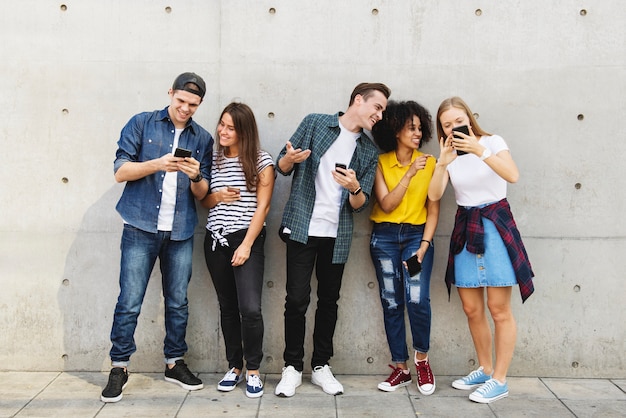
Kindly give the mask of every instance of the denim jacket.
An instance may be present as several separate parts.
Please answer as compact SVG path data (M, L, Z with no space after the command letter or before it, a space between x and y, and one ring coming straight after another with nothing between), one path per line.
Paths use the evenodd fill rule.
M159 158L168 153L173 153L173 146L175 127L170 119L167 107L161 110L134 115L121 131L114 167L114 173L126 162L141 162ZM127 182L116 208L125 222L143 231L156 233L165 171L160 171L140 179ZM171 240L184 240L191 237L198 222L194 197L190 189L190 179L183 172L178 172L175 214L171 236ZM178 146L192 150L194 158L200 162L200 168L203 178L210 182L213 141L211 134L191 119L180 136Z

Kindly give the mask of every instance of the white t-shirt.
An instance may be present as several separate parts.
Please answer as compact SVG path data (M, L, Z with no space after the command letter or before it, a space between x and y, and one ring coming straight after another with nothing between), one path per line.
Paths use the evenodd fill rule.
M351 132L339 123L341 131L339 136L327 151L322 155L316 175L315 182L316 197L315 198L314 207L309 225L308 235L318 237L336 237L339 221L339 217L341 205L341 199L343 187L334 180L332 173L335 169L335 162L344 163L349 169L349 164L356 148L356 140L361 136L360 132Z
M157 229L161 231L172 231L176 203L177 181L178 172L167 172L165 175L162 187L162 194L158 217L158 224ZM183 129L175 129L175 135L172 150L176 149L178 145L179 139Z
M506 197L507 189L507 182L490 168L487 164L474 154L468 154L457 157L447 168L454 189L456 201L459 206L467 206L472 207L482 205L488 203L496 202ZM495 155L501 151L509 149L503 138L497 135L480 137L479 143L489 149Z

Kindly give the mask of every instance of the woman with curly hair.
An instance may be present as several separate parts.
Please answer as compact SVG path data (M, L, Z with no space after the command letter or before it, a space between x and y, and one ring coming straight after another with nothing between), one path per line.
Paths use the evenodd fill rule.
M418 150L422 144L431 138L432 127L430 114L424 107L413 101L396 102L390 100L382 119L372 129L374 140L384 153L380 154L374 185L375 202L370 218L373 222L370 246L371 257L374 264L379 285L386 335L391 354L393 373L377 388L389 392L410 384L412 380L407 363L409 356L406 342L405 309L408 313L417 375L417 388L424 395L431 395L435 389L435 379L428 360L431 321L430 282L434 253L434 237L439 215L439 202L428 200L427 195L429 184L435 167L435 158ZM406 260L414 256L417 260L417 270L409 269Z

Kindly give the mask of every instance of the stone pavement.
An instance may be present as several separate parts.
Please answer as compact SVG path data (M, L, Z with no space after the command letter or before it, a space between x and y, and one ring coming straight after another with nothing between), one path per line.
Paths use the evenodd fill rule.
M529 377L509 377L509 397L487 405L477 404L467 399L469 391L454 390L450 385L455 376L437 376L437 389L432 396L422 396L414 385L389 393L379 391L376 386L387 375L337 375L338 380L344 385L345 395L329 396L310 383L310 375L303 375L303 383L293 398L279 398L272 393L280 378L279 374L264 374L265 396L255 399L245 397L245 384L240 384L232 393L217 392L216 384L223 374L199 374L205 385L204 390L189 392L164 380L161 373L131 373L122 401L114 404L104 404L98 398L107 381L108 373L94 372L0 372L0 417L117 417L290 417L463 417L519 417L524 416L551 417L626 417L626 379L584 379Z

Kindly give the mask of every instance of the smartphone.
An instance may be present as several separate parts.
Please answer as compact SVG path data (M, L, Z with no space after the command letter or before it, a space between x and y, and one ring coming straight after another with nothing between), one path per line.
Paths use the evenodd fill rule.
M227 186L227 190L230 192L233 192L240 193L240 189L239 188Z
M414 255L406 260L405 261L410 277L412 277L418 274L421 270L421 263L420 263L416 254L414 254Z
M452 128L453 133L455 131L463 133L467 135L469 135L469 130L467 125L461 125L463 126L459 126ZM467 154L467 152L459 150L456 150L458 156L459 155L463 155ZM461 138L460 136L456 135L453 134L453 136L457 138Z
M192 156L192 152L193 151L182 148L176 148L174 155L176 157L190 157Z
M347 168L346 164L340 163L335 163L335 167L338 168L347 169ZM338 172L340 171L337 172L343 175L346 175L342 172Z

